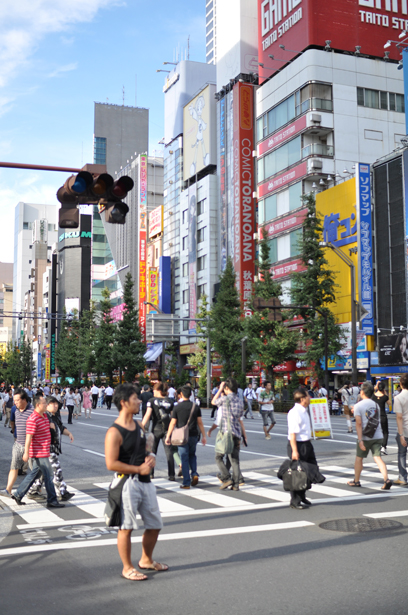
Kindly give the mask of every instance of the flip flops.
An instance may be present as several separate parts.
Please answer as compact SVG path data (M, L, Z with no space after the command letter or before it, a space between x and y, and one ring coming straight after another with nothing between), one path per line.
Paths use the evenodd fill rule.
M135 569L132 569L131 571L126 574L121 573L121 577L126 580L131 581L141 581L148 580L147 576L139 572Z

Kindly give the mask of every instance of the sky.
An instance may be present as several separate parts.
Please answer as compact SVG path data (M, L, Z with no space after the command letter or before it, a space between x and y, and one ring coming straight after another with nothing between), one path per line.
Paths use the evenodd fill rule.
M93 124L94 102L120 104L135 105L149 109L149 154L159 153L161 146L157 143L164 135L164 96L162 90L166 74L155 72L160 68L166 69L162 61L174 61L177 51L184 57L190 36L190 60L205 62L205 0L47 0L0 0L0 161L79 168L93 161ZM0 219L1 225L0 262L13 262L14 208L18 202L59 205L54 194L70 174L0 168Z

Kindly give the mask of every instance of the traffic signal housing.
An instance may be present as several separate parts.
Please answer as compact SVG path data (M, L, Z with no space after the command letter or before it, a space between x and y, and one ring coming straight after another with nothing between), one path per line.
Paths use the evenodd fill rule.
M255 297L253 301L254 310L259 311L268 310L267 319L270 321L276 321L281 322L283 319L282 314L280 310L281 306L281 303L278 297L272 297L265 299L259 297Z
M122 201L133 188L135 184L130 176L122 176L113 183L106 196L99 201L99 213L105 211L105 221L109 223L118 224L124 224L129 208L127 204Z

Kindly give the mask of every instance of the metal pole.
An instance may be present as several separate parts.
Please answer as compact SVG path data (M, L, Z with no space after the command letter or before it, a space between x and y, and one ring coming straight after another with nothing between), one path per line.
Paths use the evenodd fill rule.
M164 382L165 370L165 352L166 342L164 341L162 341L162 348L161 367L161 381Z
M328 396L329 394L329 383L328 362L328 320L327 313L324 313L324 326L325 348L325 386L327 393Z
M352 328L351 334L352 338L352 378L353 384L358 384L357 363L357 334L356 311L355 281L355 267L353 262L350 265L351 293L351 306Z
M406 135L408 135L408 110L407 106L408 86L408 47L405 47L402 52L403 62L403 67L404 89L405 111L405 117Z
M208 409L210 407L211 391L211 343L209 333L207 327L207 342L206 353L207 381L207 405Z

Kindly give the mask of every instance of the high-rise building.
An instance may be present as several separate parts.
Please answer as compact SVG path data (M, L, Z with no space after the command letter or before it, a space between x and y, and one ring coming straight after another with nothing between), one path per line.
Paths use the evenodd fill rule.
M6 263L0 262L0 354L6 350L7 343L12 340L12 324L13 320L10 314L13 308L13 263Z
M35 261L39 259L47 263L51 256L51 245L57 241L58 233L57 218L59 209L54 205L45 205L31 204L19 202L15 209L13 284L13 312L24 310L26 292L37 289L42 296L42 270L35 270ZM44 221L48 238L44 248L43 243L40 250L41 254L37 253L33 233L36 222ZM22 322L17 319L13 319L13 341L17 342L21 338ZM34 285L38 279L38 286ZM42 300L39 305L42 305Z
M217 0L207 0L206 5L206 62L209 64L216 64L217 53L216 18Z

